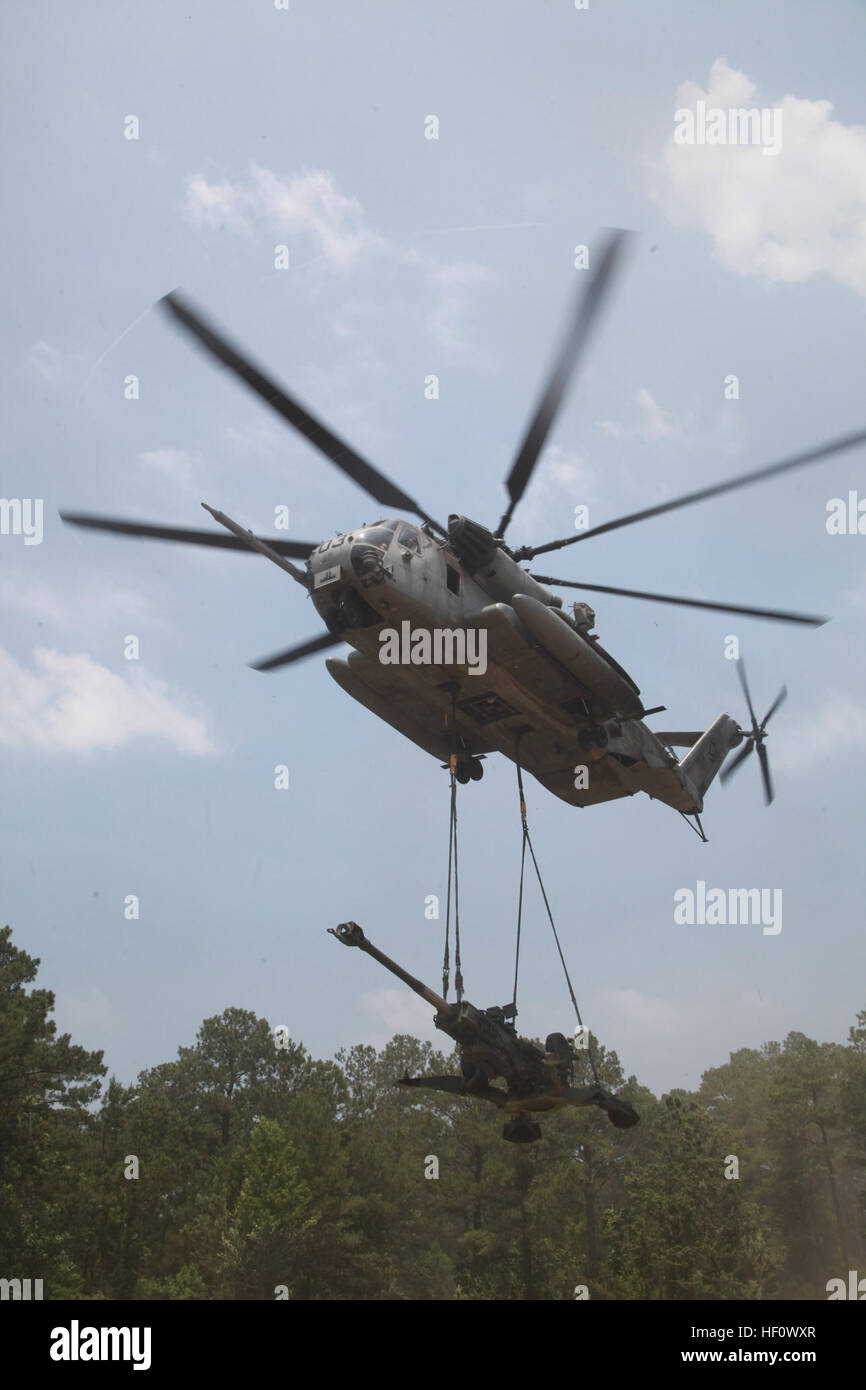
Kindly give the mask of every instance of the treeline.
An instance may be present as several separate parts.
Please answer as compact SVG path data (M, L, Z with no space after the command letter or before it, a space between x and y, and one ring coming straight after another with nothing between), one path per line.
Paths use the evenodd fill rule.
M657 1098L633 1078L624 1079L617 1056L595 1043L601 1081L636 1103L642 1122L632 1130L617 1132L595 1108L544 1117L542 1142L527 1147L502 1142L500 1116L493 1108L435 1093L403 1092L392 1081L406 1072L457 1071L455 1061L412 1037L397 1036L381 1051L360 1045L319 1062L297 1042L278 1048L267 1021L236 1007L204 1022L194 1044L126 1087L106 1075L101 1052L89 1052L55 1032L52 993L31 987L39 963L13 944L8 926L0 934L0 1278L42 1279L46 1299L572 1299L586 1292L592 1299L825 1299L828 1280L866 1269L866 1011L858 1015L846 1045L820 1044L798 1032L758 1050L744 1049L704 1075L700 1089Z

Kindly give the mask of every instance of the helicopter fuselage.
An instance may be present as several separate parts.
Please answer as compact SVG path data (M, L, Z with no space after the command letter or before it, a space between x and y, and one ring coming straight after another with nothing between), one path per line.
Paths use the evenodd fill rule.
M562 609L562 600L531 577L485 529L463 518L451 518L448 541L439 540L426 528L404 520L383 520L337 536L315 548L307 563L312 600L325 625L355 649L347 659L329 658L328 671L347 693L438 760L446 763L452 753L478 777L481 757L498 751L522 766L556 796L574 806L584 806L644 792L687 814L700 812L705 788L742 734L734 719L722 714L680 762L643 722L644 711L637 685L588 632L595 615L584 604L575 605L574 617Z

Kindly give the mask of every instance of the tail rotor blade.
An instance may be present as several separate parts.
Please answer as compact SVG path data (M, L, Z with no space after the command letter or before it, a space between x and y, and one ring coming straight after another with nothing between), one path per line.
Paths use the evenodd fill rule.
M758 756L760 762L765 793L765 799L767 805L771 804L774 798L773 788L769 768L769 764L767 752L762 742L758 742L757 747Z
M753 752L755 744L750 738L744 748L739 751L735 756L720 773L720 781L724 784L730 777L749 756Z
M748 708L752 724L751 731L740 730L746 741L745 745L720 773L720 781L724 784L749 756L753 751L757 751L760 766L766 805L770 805L774 799L774 790L765 743L767 723L787 697L787 687L783 686L761 723L757 722L743 660L738 658L737 665L738 674Z
M784 701L787 696L787 689L784 685L779 694L762 721L761 728L765 728L769 720Z
M748 685L744 664L741 658L737 659L737 669L749 712L752 722L753 731L757 731L759 727L757 721Z

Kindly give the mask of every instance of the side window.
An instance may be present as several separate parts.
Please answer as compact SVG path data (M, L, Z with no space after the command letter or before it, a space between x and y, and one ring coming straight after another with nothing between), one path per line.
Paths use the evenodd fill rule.
M408 549L418 552L420 548L417 530L410 526L402 525L398 533L398 543Z
M446 562L446 580L448 589L455 594L460 594L461 590L461 578L460 571Z

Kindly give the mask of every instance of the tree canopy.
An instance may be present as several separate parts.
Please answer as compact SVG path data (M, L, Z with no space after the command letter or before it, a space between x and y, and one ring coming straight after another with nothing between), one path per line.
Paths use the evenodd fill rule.
M797 1032L757 1049L741 1049L704 1074L699 1090L658 1097L622 1072L617 1056L592 1038L601 1081L635 1103L642 1120L633 1130L615 1130L595 1108L546 1116L541 1143L521 1147L502 1142L500 1114L468 1099L395 1087L401 1075L458 1071L457 1058L409 1036L397 1035L380 1051L360 1043L323 1062L247 1010L232 1007L203 1022L194 1043L126 1085L107 1075L101 1052L89 1052L56 1033L52 992L32 987L40 963L13 944L9 927L0 931L0 1265L4 1276L42 1278L45 1298L138 1299L469 1300L825 1298L827 1281L866 1266L866 1012L859 1013L846 1044L820 1043Z

